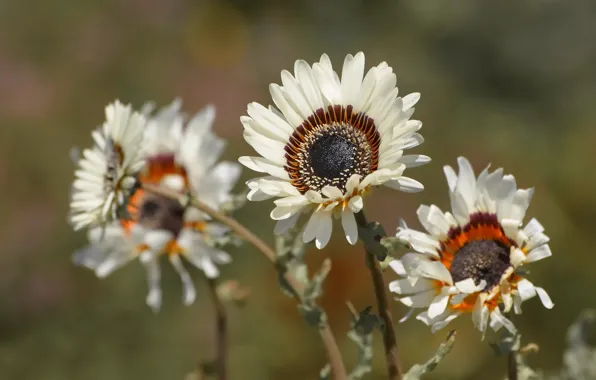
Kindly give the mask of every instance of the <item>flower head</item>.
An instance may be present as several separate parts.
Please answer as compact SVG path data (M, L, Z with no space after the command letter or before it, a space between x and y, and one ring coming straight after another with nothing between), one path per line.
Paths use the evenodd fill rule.
M436 331L463 313L470 312L477 328L484 332L488 324L495 331L503 327L513 332L516 327L502 314L513 309L517 314L521 313L521 303L537 295L545 307L552 308L553 304L546 292L523 277L520 268L526 264L542 259L551 255L544 229L536 219L532 219L522 228L522 224L533 193L533 189L518 189L513 175L503 175L502 168L490 173L488 167L476 178L468 160L460 156L458 174L448 165L444 169L448 181L452 212L443 212L436 206L420 206L417 213L420 221L427 232L421 232L402 226L396 235L416 251L391 262L390 266L403 278L390 283L389 288L400 296L399 300L413 309L426 309L416 317Z
M409 120L419 97L418 92L399 98L394 71L384 62L372 68L364 75L364 53L346 56L340 78L333 69L328 55L322 55L320 61L311 66L303 60L296 61L293 75L285 70L281 72L282 86L270 84L270 92L276 107L267 108L257 103L248 104L248 116L241 117L245 139L261 157L241 157L239 161L248 168L267 175L246 182L251 190L248 199L256 201L279 197L275 202L277 207L271 212L271 218L277 221L275 233L283 233L295 224L302 212L313 211L303 235L304 242L315 240L318 248L323 248L330 240L333 216L341 219L346 238L352 244L356 244L358 233L354 215L363 208L363 197L372 187L383 185L409 193L424 189L420 183L403 175L405 169L429 162L430 158L420 155L403 156L403 150L420 145L424 141L417 132L421 127L421 121Z
M224 141L213 134L210 128L216 113L210 105L197 114L187 123L180 111L180 104L177 100L148 120L145 136L147 156L146 163L138 178L140 186L129 199L126 208L126 215L108 226L104 238L99 238L99 233L95 228L89 231L91 245L75 255L77 262L94 270L98 276L104 277L132 259L139 258L147 268L150 288L146 302L155 310L159 309L161 301L159 257L166 256L180 276L184 287L184 304L194 303L195 289L192 279L183 264L181 257L203 271L211 279L220 275L216 264L224 264L232 260L226 252L218 248L216 242L228 232L227 228L211 221L209 217L193 207L181 204L178 200L174 200L150 193L143 189L143 184L159 185L200 198L205 203L216 209L230 198L230 192L240 174L240 165L228 162L217 162L225 145Z
M78 230L85 227L103 225L109 221L115 219L118 211L132 191L136 182L134 178L144 165L143 137L145 124L145 119L143 115L133 111L130 105L125 106L117 101L106 107L106 122L91 134L95 145L90 149L85 149L78 163L72 190L69 219L74 229Z

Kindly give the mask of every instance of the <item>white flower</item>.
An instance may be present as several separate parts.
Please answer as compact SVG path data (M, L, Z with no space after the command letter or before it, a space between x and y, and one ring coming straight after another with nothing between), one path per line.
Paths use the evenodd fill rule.
M125 106L118 101L106 107L106 122L99 128L92 133L95 145L90 149L85 149L78 164L72 189L69 218L74 229L78 230L88 226L94 226L103 225L109 221L115 219L118 210L125 202L136 182L135 177L144 165L143 137L146 120L142 115L132 110L130 105Z
M371 187L383 185L407 192L415 192L424 189L421 183L402 175L406 168L421 165L430 161L428 157L420 155L403 155L403 151L421 144L424 138L416 132L421 128L422 122L409 119L419 98L418 92L402 97L397 97L396 77L392 69L384 62L372 68L364 75L364 54L346 55L340 80L327 55L322 55L320 61L311 66L303 60L296 61L293 75L285 70L281 72L282 86L270 84L270 92L276 107L267 108L257 103L248 104L248 116L241 117L245 139L261 157L242 157L238 160L248 168L267 175L246 182L250 189L248 199L256 201L279 197L275 202L277 207L271 212L271 218L278 221L275 230L278 234L286 231L295 224L301 213L313 211L303 235L304 242L315 240L318 248L323 248L330 239L332 227L332 215L341 219L346 238L352 245L358 240L358 231L354 215L363 208L363 196Z
M426 232L421 232L405 227L399 228L396 236L405 242L416 251L390 263L394 271L403 278L390 283L389 290L398 294L402 303L414 309L426 309L416 317L431 327L434 333L462 313L471 312L473 321L479 330L485 332L488 324L495 332L503 326L514 333L516 327L503 314L513 309L516 314L521 313L521 303L538 295L544 306L549 309L554 306L546 292L523 277L518 268L526 264L551 256L548 237L543 233L544 229L536 219L531 219L522 229L522 224L533 193L533 189L518 189L513 175L503 175L503 169L498 169L491 173L488 167L476 178L468 159L459 157L459 175L448 165L444 169L448 181L452 212L443 212L436 206L420 206L417 215Z
M203 271L208 278L215 278L220 274L217 265L230 262L231 258L227 253L215 246L213 242L228 232L226 227L210 221L208 217L196 209L181 205L178 201L151 194L142 189L142 184L156 184L171 188L182 193L189 191L194 196L215 209L219 209L222 203L229 200L231 190L240 175L240 167L237 163L217 162L225 145L225 141L212 134L211 127L215 114L214 108L209 106L197 114L187 124L179 111L180 104L176 101L149 120L145 138L148 154L146 166L139 176L140 187L130 198L126 207L128 216L108 226L105 238L99 239L97 230L90 230L91 246L75 254L75 261L94 270L99 277L105 276L132 259L139 258L147 268L149 280L149 292L146 303L156 311L161 307L160 268L158 261L165 254L181 278L184 288L184 303L188 305L194 302L196 292L192 279L182 263L181 257Z

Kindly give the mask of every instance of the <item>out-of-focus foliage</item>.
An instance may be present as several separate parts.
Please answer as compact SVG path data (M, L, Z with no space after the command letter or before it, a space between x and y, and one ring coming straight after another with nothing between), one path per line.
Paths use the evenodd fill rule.
M555 374L563 365L565 332L581 310L595 304L595 278L596 178L594 174L596 130L596 43L596 3L588 0L533 0L389 1L342 0L289 2L264 0L246 1L189 0L23 1L0 1L0 183L3 195L0 207L0 304L0 379L87 380L182 379L201 359L213 357L213 310L197 272L198 300L191 308L182 306L179 278L168 268L164 274L164 306L156 316L145 307L146 281L142 267L132 264L103 280L71 264L71 253L86 242L83 234L75 234L66 224L68 192L74 169L68 154L71 147L91 145L90 131L103 122L103 107L116 98L139 107L150 99L163 106L179 95L189 114L212 102L217 108L216 132L230 140L225 159L233 160L251 150L242 140L239 119L249 101L269 102L268 83L280 81L280 70L291 68L298 57L313 62L325 51L338 67L346 54L364 50L368 67L385 60L396 70L400 93L422 92L414 117L422 120L425 143L415 151L432 157L432 163L408 173L427 187L420 194L404 194L386 189L373 191L366 210L369 219L381 222L390 236L401 218L418 228L415 212L420 203L434 203L445 209L449 203L442 165L454 165L457 156L466 155L478 171L489 163L516 175L519 186L537 188L528 214L538 218L551 238L552 257L531 267L531 281L546 288L557 306L549 312L536 299L524 304L524 314L514 320L526 341L538 343L541 352L527 357L528 365ZM271 264L246 244L230 250L236 261L222 269L223 280L232 279L252 288L251 297L243 308L229 307L229 362L231 379L315 379L326 360L318 334L297 314L295 301L281 294ZM336 234L324 253L308 249L305 263L314 272L328 254L333 263L320 300L350 369L358 360L352 341L344 337L351 327L344 302L371 306L374 302L361 245L352 247ZM457 345L426 379L502 379L506 359L496 357L465 316L449 326L458 330ZM444 337L413 319L396 326L404 369L430 358ZM247 204L234 216L272 243L271 201ZM385 370L382 354L374 356L369 379L383 379ZM397 321L406 311L395 302L393 312ZM376 331L373 351L383 352Z

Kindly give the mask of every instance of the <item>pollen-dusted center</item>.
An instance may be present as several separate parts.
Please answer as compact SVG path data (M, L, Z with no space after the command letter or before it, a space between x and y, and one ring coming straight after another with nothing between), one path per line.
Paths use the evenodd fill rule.
M345 192L345 186L347 181L352 175L357 174L364 177L377 169L378 163L378 150L380 143L380 137L373 120L364 114L352 114L352 107L329 106L327 110L320 109L299 127L294 132L285 148L287 165L283 168L288 172L292 184L303 194L309 190L320 191L327 185L334 186Z
M482 280L486 281L487 285L483 290L487 290L498 284L503 274L510 266L509 248L500 242L492 240L476 240L468 243L458 250L455 254L450 268L450 272L455 283L470 278L477 284Z
M167 230L177 236L184 226L184 207L176 200L154 195L144 195L142 202L138 210L138 220L139 224L146 228Z

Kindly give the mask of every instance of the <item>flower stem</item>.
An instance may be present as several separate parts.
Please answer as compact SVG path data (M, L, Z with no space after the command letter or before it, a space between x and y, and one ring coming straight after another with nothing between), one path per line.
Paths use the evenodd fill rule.
M271 247L236 220L223 214L212 208L195 198L191 199L191 205L201 211L209 215L215 220L227 226L236 234L251 244L267 257L274 265L276 261L276 253ZM325 348L333 374L335 380L343 380L347 379L347 373L344 365L342 356L329 325L326 323L318 329ZM156 185L148 184L143 184L143 189L151 193L171 199L181 200L185 200L185 195L170 189ZM302 295L304 290L302 284L294 278L291 274L286 272L284 276L289 283L298 295Z
M227 319L227 315L225 307L222 302L217 293L217 285L214 279L207 278L208 286L215 311L216 323L216 350L215 371L219 380L226 380L227 378Z
M384 326L383 333L383 341L386 357L386 363L388 375L390 380L398 380L403 378L403 374L399 359L396 337L389 305L388 297L381 267L379 262L374 254L365 245L366 262L370 272L375 294L379 316L383 322ZM360 229L368 229L369 225L363 210L355 214L356 221Z
M508 380L518 380L517 358L517 352L514 350L512 350L507 357L508 363Z

